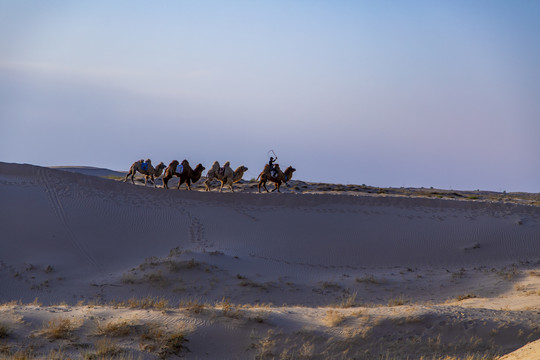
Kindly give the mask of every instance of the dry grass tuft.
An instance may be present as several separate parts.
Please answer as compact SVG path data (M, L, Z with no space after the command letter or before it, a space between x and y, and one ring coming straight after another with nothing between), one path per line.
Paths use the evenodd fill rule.
M44 336L50 340L65 339L69 339L73 336L73 332L75 325L74 321L67 318L59 318L50 320L47 324L38 334Z
M356 291L344 297L341 302L336 305L336 307L341 308L348 308L356 306L357 293Z
M179 303L179 308L187 311L191 313L198 314L202 313L208 306L208 305L203 303L198 300L194 299L195 300L184 300Z
M121 359L128 359L122 355L127 352L115 342L114 342L109 338L103 338L99 339L95 342L95 352L93 353L85 354L85 359L91 360L114 359L120 360Z
M323 319L323 323L329 327L333 327L337 326L343 322L346 318L343 314L338 311L334 310L327 310L325 317Z
M237 319L241 317L241 313L240 308L231 303L229 299L223 298L220 302L216 303L216 308L221 308L222 313L224 316Z
M505 280L512 280L520 275L520 271L515 267L514 266L509 269L505 268L501 269L503 270L496 271L496 274L500 277Z
M96 326L97 334L104 336L117 337L126 336L133 332L135 329L134 325L126 320L118 320L120 321L115 321L104 323L106 322L96 322Z
M1 304L0 307L11 307L19 305L22 305L22 301L20 300L13 300Z
M120 307L144 309L154 309L163 310L169 308L169 301L164 298L154 298L150 296L144 298L131 298L126 301L113 301L109 304L114 307Z
M274 349L276 345L276 341L277 340L273 339L274 335L274 330L268 330L267 335L260 339L252 339L256 341L251 344L251 348L255 349L256 351L255 359L275 359L276 357L275 352L274 354Z
M388 302L388 306L401 306L407 304L409 301L404 298L403 295L398 296L400 297L390 299Z
M188 340L184 331L180 330L177 330L173 332L166 332L157 324L151 324L147 327L146 331L141 334L140 348L146 351L152 352L156 352L161 359L166 359L173 355L178 355L184 350L189 351L185 344Z

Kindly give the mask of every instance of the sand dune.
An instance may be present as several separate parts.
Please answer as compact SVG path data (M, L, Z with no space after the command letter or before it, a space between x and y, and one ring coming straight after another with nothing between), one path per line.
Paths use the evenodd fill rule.
M540 276L540 207L506 202L469 201L383 194L301 194L286 190L281 194L257 194L252 185L240 185L238 194L148 188L94 176L27 165L0 163L0 186L2 238L0 260L0 354L12 356L31 347L34 354L48 354L60 347L65 356L98 357L99 339L110 338L117 355L124 358L151 358L183 356L194 359L293 358L393 358L448 355L457 358L470 354L496 358L539 338ZM62 318L73 321L69 337L51 340L42 322ZM114 321L125 324L124 335L114 336L103 331L104 324ZM144 340L159 324L162 343ZM180 332L188 341L170 345L172 336ZM87 174L111 176L102 171L84 168Z

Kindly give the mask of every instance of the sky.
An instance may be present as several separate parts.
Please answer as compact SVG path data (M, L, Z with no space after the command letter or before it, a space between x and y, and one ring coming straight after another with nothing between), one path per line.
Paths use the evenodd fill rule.
M249 167L246 178L256 177L267 162L270 148L277 154L280 167L295 166L297 180L389 187L431 187L448 189L540 192L540 2L527 0L353 1L203 1L56 1L0 0L0 161L49 166L71 165L92 166L126 171L134 160L150 158L154 163L188 159L193 166L201 162L208 169L214 160Z

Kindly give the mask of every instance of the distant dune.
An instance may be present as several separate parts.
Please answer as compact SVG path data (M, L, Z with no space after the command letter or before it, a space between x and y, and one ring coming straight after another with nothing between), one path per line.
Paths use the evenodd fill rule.
M363 185L320 184L294 180L278 194L257 193L256 183L247 180L235 185L236 193L203 192L199 183L193 191L147 187L119 181L125 173L90 167L45 168L36 166L0 163L1 230L0 276L0 355L12 360L24 352L43 358L59 352L65 358L118 358L259 359L401 359L405 358L494 359L532 343L507 359L539 358L538 346L531 342L540 338L540 209L538 195L428 189L384 189Z
M102 177L121 177L125 176L127 172L116 171L103 168L90 167L86 166L55 166L49 168L56 169L76 173L87 175Z

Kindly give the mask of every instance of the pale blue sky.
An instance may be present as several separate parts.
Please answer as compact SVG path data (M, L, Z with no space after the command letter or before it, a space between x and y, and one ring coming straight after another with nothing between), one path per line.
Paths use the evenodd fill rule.
M154 162L188 159L194 164L230 161L234 167L243 164L250 168L247 177L255 177L267 160L267 151L274 148L282 166L295 165L299 180L364 184L376 186L415 186L540 192L540 100L540 2L532 1L211 1L0 1L0 161L48 165L87 165L122 170L138 159L150 157Z

